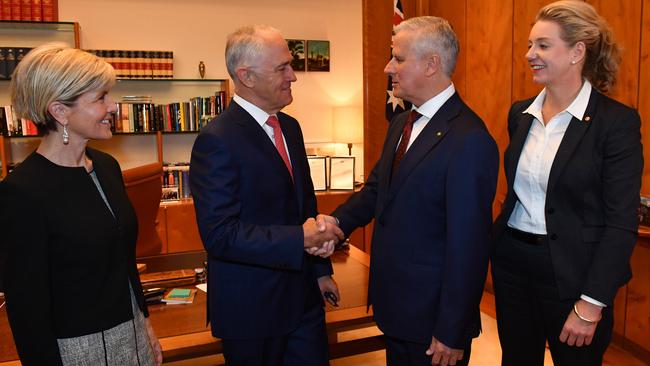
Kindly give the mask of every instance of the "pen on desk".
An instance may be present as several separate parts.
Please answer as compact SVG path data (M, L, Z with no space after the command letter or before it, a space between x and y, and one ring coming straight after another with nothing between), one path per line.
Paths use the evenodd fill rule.
M337 300L338 302L337 296L333 293L329 291L327 291L323 294L325 298L332 306L338 307Z

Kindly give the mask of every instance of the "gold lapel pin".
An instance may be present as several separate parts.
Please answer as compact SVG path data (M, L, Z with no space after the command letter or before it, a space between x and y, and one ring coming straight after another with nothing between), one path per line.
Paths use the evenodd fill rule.
M591 118L590 116L585 116L584 118L584 122L590 122Z
M442 132L438 131L436 134L436 136L440 137L442 134Z

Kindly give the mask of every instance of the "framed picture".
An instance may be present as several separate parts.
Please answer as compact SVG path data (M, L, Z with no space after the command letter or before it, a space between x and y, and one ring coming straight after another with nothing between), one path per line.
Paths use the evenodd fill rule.
M179 190L179 186L168 186L162 188L162 194L161 201L176 201L180 200Z
M354 179L355 157L351 156L345 157L330 157L330 189L335 190L354 190Z
M293 58L291 62L291 66L294 71L306 71L305 44L305 40L287 39L288 47Z
M330 71L330 46L329 41L321 40L307 40L307 71Z
M314 191L323 191L327 189L326 159L325 157L313 156L308 156L308 160L310 169L311 177L314 187Z

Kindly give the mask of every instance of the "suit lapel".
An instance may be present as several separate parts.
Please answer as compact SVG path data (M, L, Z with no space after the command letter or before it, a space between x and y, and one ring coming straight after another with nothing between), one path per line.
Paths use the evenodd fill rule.
M288 184L293 184L289 173L283 160L273 142L263 128L252 116L236 103L230 103L234 120L244 128L245 140L250 143L251 147L259 152L265 159L269 159L274 171L283 176ZM282 121L279 121L284 132Z
M408 115L408 111L397 115L391 123L386 139L382 156L384 157L380 162L379 172L380 182L378 195L379 199L378 204L381 206L388 194L389 187L391 182L392 165L395 155L395 151Z
M596 103L598 96L597 91L593 87L590 97L588 105L582 120L573 117L571 120L562 140L554 159L549 176L547 192L553 189L566 164L578 145L591 124L594 115Z
M508 153L508 166L504 167L508 173L508 187L514 187L514 180L519 159L521 154L531 126L534 118L530 113L523 113L518 116L519 121L517 124L516 130L512 136Z
M449 122L459 114L461 109L462 103L456 92L436 113L427 124L409 148L403 158L397 170L391 179L390 167L387 168L390 181L387 198L384 202L384 207L388 206L397 193L402 187L408 177L422 160L426 157L428 153L436 147L450 129ZM394 146L389 165L392 165L392 158L394 155Z
M306 168L303 163L304 148L303 141L298 130L294 128L291 123L287 123L285 115L279 113L278 115L284 137L287 145L292 167L293 175L293 183L297 196L299 206L299 210L302 215L303 209L303 201L306 175ZM286 168L285 169L288 177L291 178Z

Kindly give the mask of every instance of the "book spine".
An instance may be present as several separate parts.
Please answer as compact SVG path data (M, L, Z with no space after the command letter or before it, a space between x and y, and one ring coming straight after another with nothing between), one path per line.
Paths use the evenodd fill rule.
M7 129L7 120L4 107L0 107L0 134L3 136L8 136Z
M21 19L21 0L10 0L11 12L11 18L9 18L13 21L20 21Z
M32 7L31 0L21 0L21 21L32 21Z
M42 16L42 9L41 0L31 0L31 8L33 22L34 21L40 22L43 21Z
M44 22L56 22L58 19L58 1L54 0L41 0L41 11L42 17ZM55 3L57 8L55 11Z
M4 20L8 21L12 20L12 17L11 13L12 11L11 0L1 0L0 6L2 10L1 20Z

